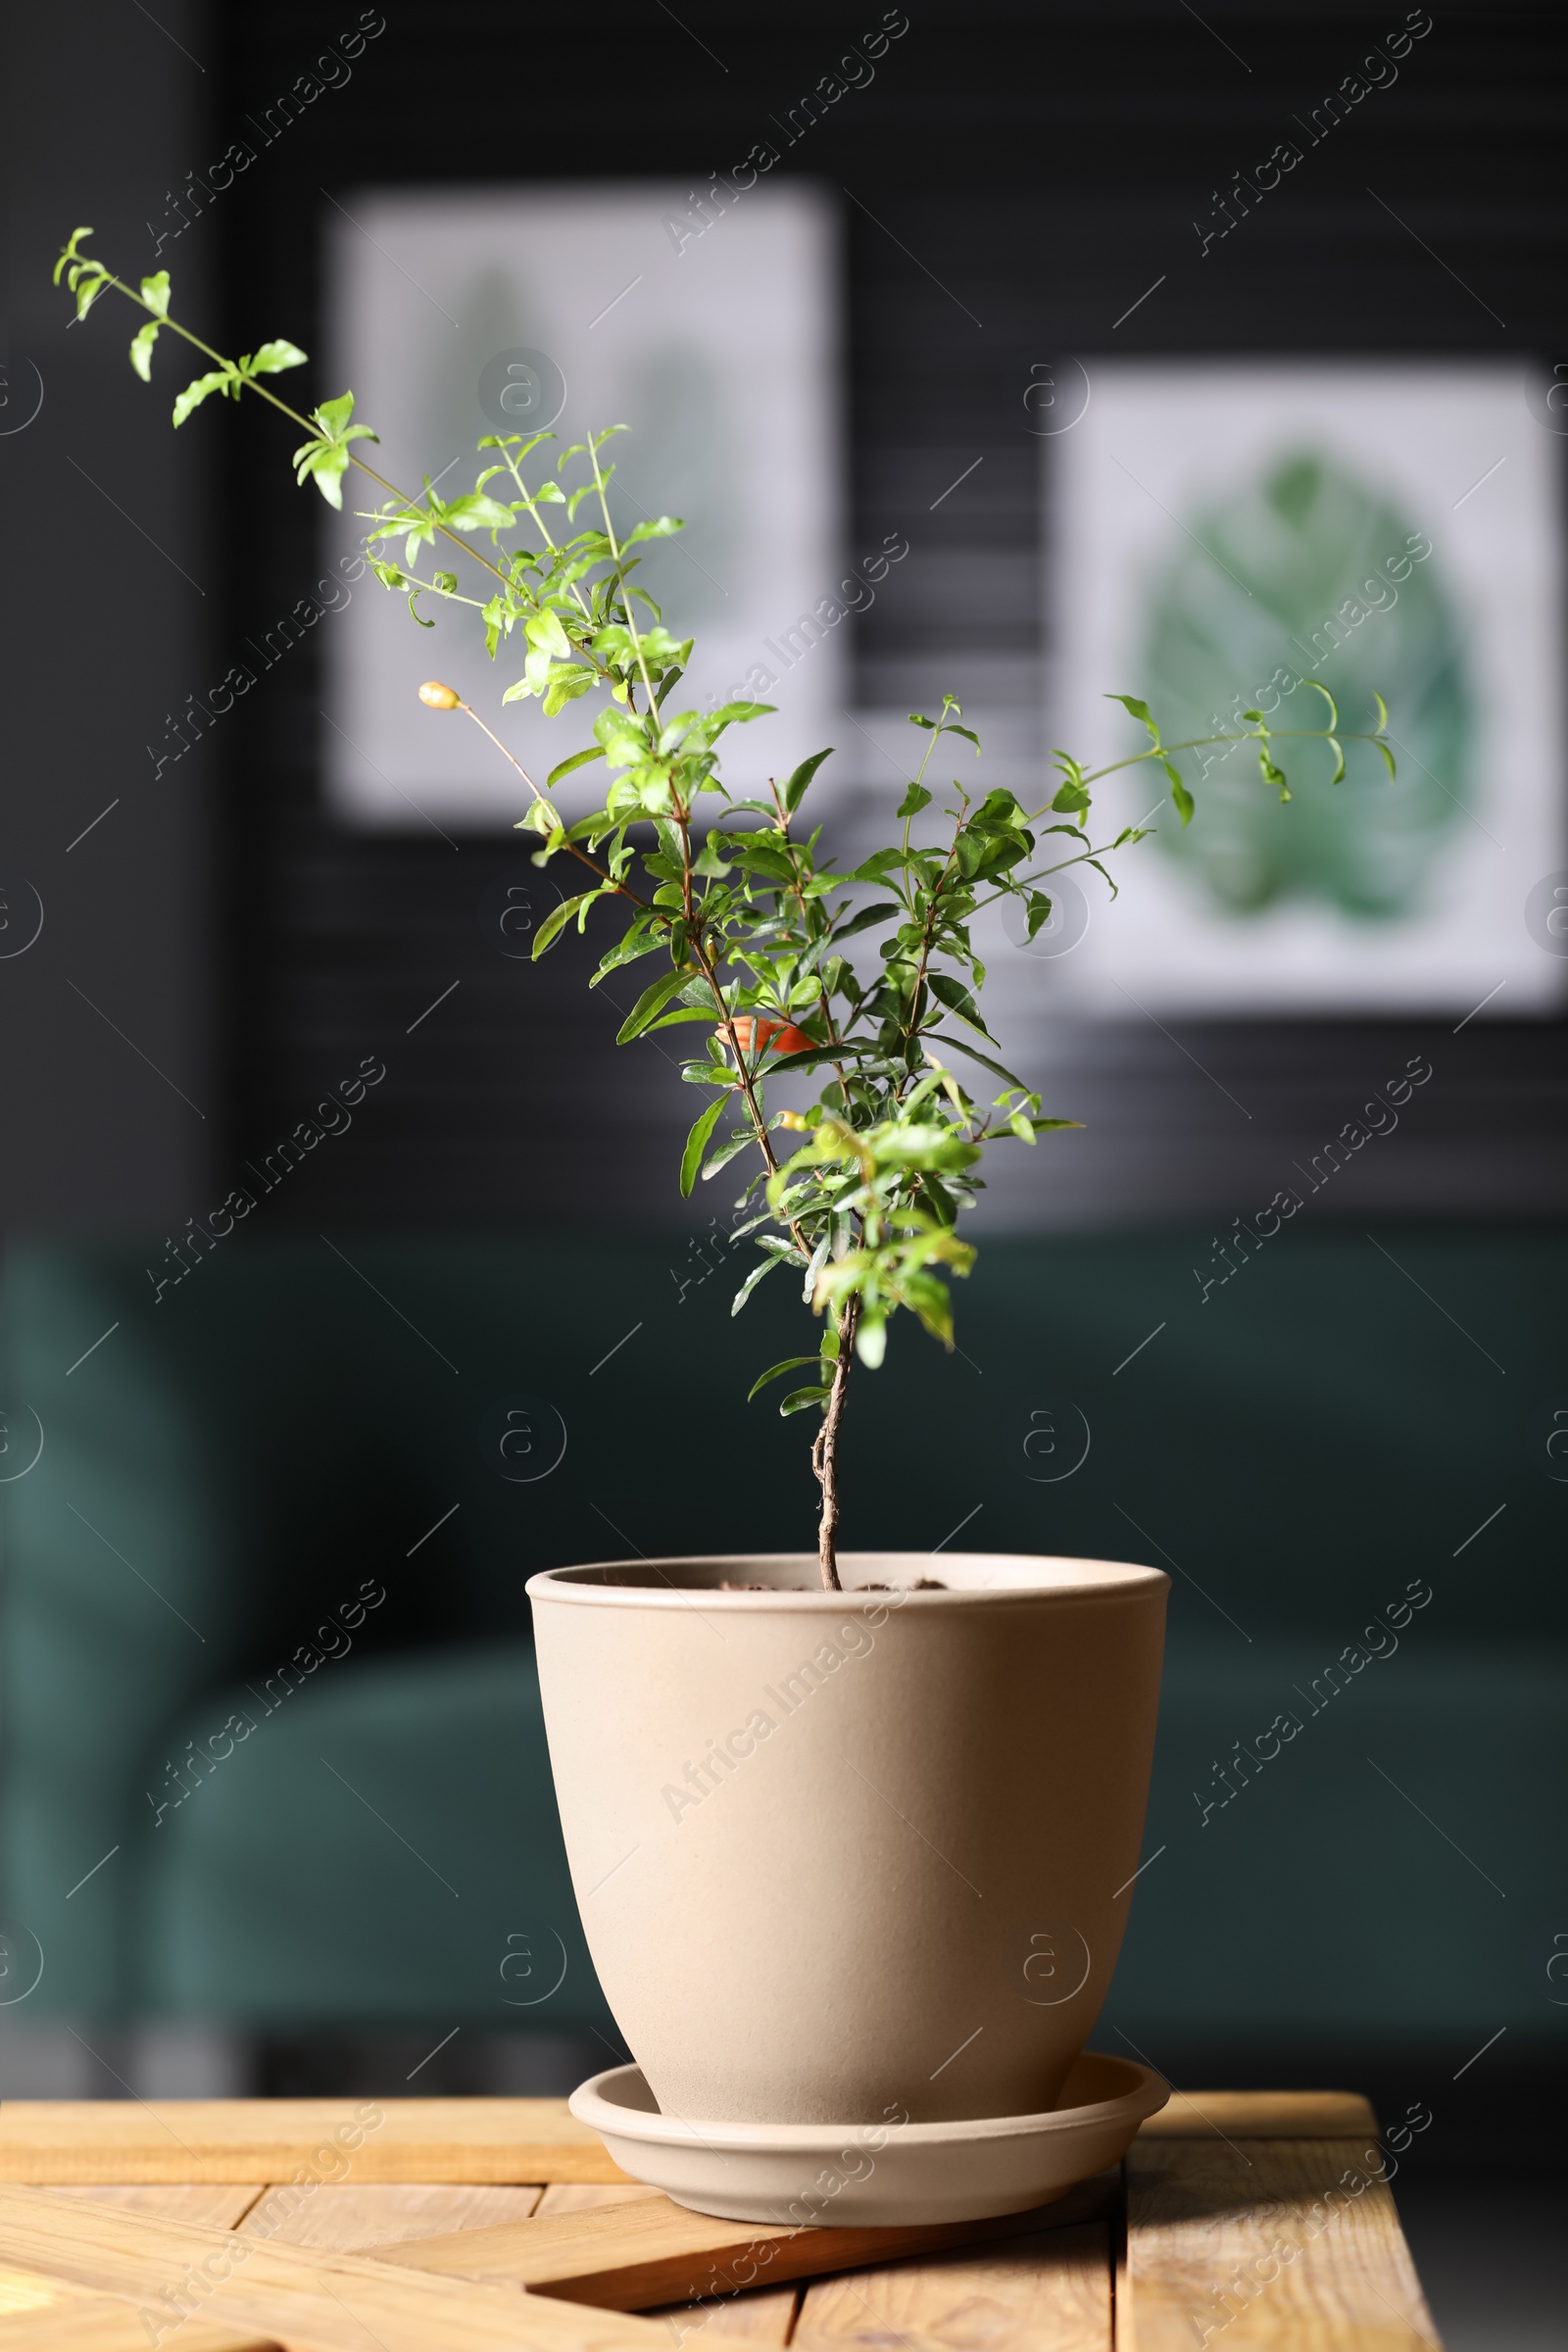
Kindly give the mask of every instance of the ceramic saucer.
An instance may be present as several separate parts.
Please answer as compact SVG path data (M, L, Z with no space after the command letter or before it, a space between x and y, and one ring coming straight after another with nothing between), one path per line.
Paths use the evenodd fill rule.
M898 2126L688 2123L660 2111L639 2068L629 2064L607 2070L579 2086L568 2101L572 2115L602 2137L623 2171L696 2211L740 2221L809 2226L893 2225L971 2220L1024 2211L1050 2201L1122 2157L1144 2120L1167 2104L1170 2087L1152 2069L1116 2056L1086 2052L1073 2064L1058 2107L1046 2113Z

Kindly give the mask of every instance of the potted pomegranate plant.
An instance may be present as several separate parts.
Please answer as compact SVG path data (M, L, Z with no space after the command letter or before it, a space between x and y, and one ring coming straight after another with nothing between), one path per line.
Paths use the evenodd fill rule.
M604 431L547 461L550 435L486 436L471 491L407 495L370 466L350 392L300 413L273 386L305 357L285 340L228 360L172 317L166 271L129 286L83 251L79 229L59 259L81 315L112 291L142 313L130 359L146 381L161 335L192 344L207 365L174 403L175 425L214 393L260 398L294 426L296 472L337 509L351 478L371 490L365 544L386 588L466 605L510 675L499 706L529 697L578 722L579 742L538 782L487 718L439 681L417 689L429 710L480 727L516 772L535 858L575 882L536 934L536 956L572 921L606 938L594 982L634 966L645 980L618 1041L690 1030L682 1076L699 1102L678 1170L682 1195L727 1171L755 1259L734 1303L784 1268L816 1323L810 1346L760 1372L751 1395L784 1383L780 1412L808 1415L820 1504L817 1553L581 1565L530 1579L543 1700L561 1817L589 1949L636 2063L596 2078L573 2101L629 2169L704 2209L759 2219L903 2221L1020 2211L1115 2158L1166 2087L1129 2061L1081 2055L1113 1970L1138 1859L1155 1722L1167 1577L1147 1565L1010 1555L920 1554L839 1552L841 1452L855 1378L874 1374L901 1312L953 1346L952 1279L974 1261L958 1228L986 1150L1064 1126L1004 1063L986 1023L976 918L1010 899L1029 938L1051 917L1053 876L1128 851L1147 828L1094 836L1094 774L1062 751L1037 807L949 777L953 747L968 767L980 748L952 698L912 721L923 743L881 850L840 872L808 811L825 750L781 768L764 796L733 797L720 778L722 737L769 715L755 700L700 708L680 696L692 651L635 580L638 545L680 529L668 515L618 528ZM1117 695L1151 742L1115 767L1160 766L1181 825L1195 812L1176 756L1141 700ZM1264 785L1289 796L1262 712L1246 713ZM801 1071L823 1083L808 1109L771 1107L773 1081ZM1321 738L1345 772L1333 701Z

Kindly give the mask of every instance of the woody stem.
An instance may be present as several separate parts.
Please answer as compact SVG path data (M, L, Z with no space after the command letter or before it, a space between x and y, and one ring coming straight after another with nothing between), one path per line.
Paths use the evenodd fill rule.
M812 1468L822 1491L818 1540L818 1556L823 1589L830 1591L842 1590L837 1563L837 1534L839 1519L839 1494L837 1469L837 1446L853 1361L853 1345L858 1309L858 1300L850 1299L838 1324L840 1349L825 1417L812 1448Z

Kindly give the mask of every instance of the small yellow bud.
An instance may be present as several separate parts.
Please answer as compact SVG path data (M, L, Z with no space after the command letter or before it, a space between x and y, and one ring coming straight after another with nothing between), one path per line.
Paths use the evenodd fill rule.
M781 1127L796 1132L809 1132L810 1123L808 1119L802 1115L792 1111L787 1111L781 1114L778 1122Z
M461 707L461 698L456 691L446 684L431 680L421 684L418 690L420 701L433 710L451 710Z

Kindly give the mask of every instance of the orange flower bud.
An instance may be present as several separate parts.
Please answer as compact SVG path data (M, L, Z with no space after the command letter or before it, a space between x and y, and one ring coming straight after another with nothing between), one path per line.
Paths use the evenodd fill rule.
M733 1024L738 1044L744 1053L770 1051L785 1054L810 1050L814 1042L794 1024L764 1017L737 1016ZM727 1033L721 1030L719 1034L723 1038Z
M431 680L421 684L418 690L419 700L432 710L451 710L461 707L461 698L455 690L443 683Z

